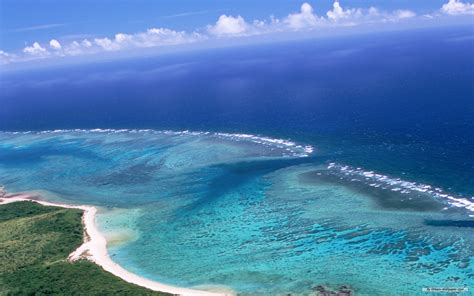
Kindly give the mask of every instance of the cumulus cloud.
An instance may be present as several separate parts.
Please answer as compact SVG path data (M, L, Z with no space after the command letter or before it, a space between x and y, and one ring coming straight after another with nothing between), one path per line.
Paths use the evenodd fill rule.
M169 45L175 45L180 44L191 43L202 39L202 35L197 33L188 33L184 31L178 31L172 30L165 28L151 28L144 32L136 34L120 36L116 35L115 39L118 43L125 44L135 47L149 47Z
M139 32L134 34L118 33L112 38L105 37L101 38L96 38L92 40L84 39L81 41L74 41L62 47L65 55L77 56L75 55L86 54L101 52L109 52L137 48L153 47L191 43L206 38L203 35L195 32L191 33L188 33L184 31L176 31L165 28L151 28L143 32Z
M441 7L441 11L446 14L452 15L469 14L474 14L474 4L468 3L464 3L459 0L449 0L449 2L445 4Z
M76 41L74 41L64 48L64 52L68 55L74 56L76 55L83 54L84 52L82 48L80 43Z
M225 35L242 35L248 29L248 25L244 19L240 15L236 17L230 16L224 14L219 17L215 25L208 27L208 31L212 34L220 36Z
M86 39L85 39L80 42L76 41L71 42L70 44L64 47L64 53L67 55L74 56L82 54L85 54L89 52L93 46L92 42Z
M362 14L362 10L360 9L347 9L345 11L337 0L333 3L333 9L327 12L327 16L329 20L335 21L342 20L340 19L356 18L360 17Z
M284 23L288 25L291 28L296 30L315 26L318 22L318 18L317 15L315 15L313 11L313 7L308 3L303 3L300 8L300 12L298 13L289 14L284 21Z
M1 63L39 58L61 56L73 56L149 47L155 47L185 44L225 37L229 38L233 37L259 35L281 32L308 31L318 28L353 26L368 24L397 23L417 16L413 11L404 9L389 11L380 10L374 7L364 8L345 8L339 0L334 0L332 7L324 14L318 17L310 3L303 3L298 11L279 19L272 16L268 19L247 21L240 15L235 16L222 14L215 23L194 31L178 31L166 28L151 28L144 31L131 34L121 32L111 36L104 36L91 39L81 39L89 37L77 35L76 40L62 38L62 44L56 39L52 39L46 44L42 45L37 42L25 47L21 54L16 55L0 52ZM449 0L449 2L442 6L441 12L452 15L469 14L474 14L474 4L465 3L458 0ZM438 10L437 14L425 15L422 19L438 17L442 13Z
M58 40L54 39L53 39L51 40L50 40L49 44L52 49L56 50L60 50L62 47Z
M36 56L40 56L48 54L48 51L44 48L37 42L33 42L35 43L31 46L28 46L23 49L23 52L27 54Z
M89 40L85 39L81 42L81 43L83 47L88 48L89 48L93 45L92 44Z
M396 10L392 12L381 12L377 10L372 16L372 22L396 22L416 17L416 13L410 10Z
M98 38L94 39L94 44L102 49L106 51L115 51L130 48L138 48L160 46L184 44L194 42L203 38L202 34L196 33L188 33L184 31L177 31L164 28L151 28L146 31L133 34L117 33L113 39L105 38ZM82 45L85 47L90 47L93 45L85 39Z
M367 9L359 8L352 8L344 9L340 3L340 2L336 0L333 4L333 8L327 12L327 19L335 24L344 25L356 25L366 23L389 22L393 22L414 17L417 15L413 11L401 9L390 12L385 11L381 11L375 7L371 7Z
M114 42L110 39L106 37L104 38L95 38L94 41L95 45L99 46L101 48L106 51L115 51L120 49L120 46Z

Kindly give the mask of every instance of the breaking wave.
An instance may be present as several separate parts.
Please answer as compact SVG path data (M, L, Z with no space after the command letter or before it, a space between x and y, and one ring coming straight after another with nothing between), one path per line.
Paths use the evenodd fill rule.
M240 141L263 145L273 148L281 149L288 152L288 156L297 157L307 157L314 152L314 148L310 145L304 145L298 144L290 140L286 139L273 138L269 137L250 134L227 133L213 132L191 131L187 130L181 131L142 129L102 129L98 128L94 129L62 129L39 131L25 131L3 132L5 134L17 135L38 134L40 135L45 134L88 133L122 134L142 134L147 135L154 134L158 135L183 136L205 136L213 138L217 138L235 141Z
M440 188L425 184L403 180L399 178L395 178L376 173L373 171L367 171L361 168L355 168L350 166L333 163L329 163L327 169L343 176L353 182L363 182L372 187L385 189L400 193L401 194L411 194L415 193L422 194L427 194L436 199L446 202L451 205L457 207L464 208L473 213L474 213L474 197L468 198L457 196L447 193Z

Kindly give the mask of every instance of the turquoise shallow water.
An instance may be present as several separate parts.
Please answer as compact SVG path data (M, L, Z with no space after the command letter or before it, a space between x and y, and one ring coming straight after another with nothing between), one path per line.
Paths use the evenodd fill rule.
M422 287L474 287L474 230L472 198L450 192L433 184L425 184L340 163L318 154L318 148L302 143L248 135L195 132L173 132L146 130L68 130L46 132L0 133L0 181L10 191L39 191L48 199L101 206L103 210L98 216L98 224L109 240L109 250L113 259L128 269L148 278L180 286L205 288L225 286L243 295L310 294L315 286L322 285L335 289L347 284L359 295L423 295Z

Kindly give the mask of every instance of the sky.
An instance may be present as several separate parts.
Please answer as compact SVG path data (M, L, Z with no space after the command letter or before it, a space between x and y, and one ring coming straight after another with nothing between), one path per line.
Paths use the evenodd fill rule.
M270 36L300 34L315 35L343 29L349 33L384 28L391 29L454 24L474 24L474 4L466 0L311 0L306 1L286 0L257 1L245 0L137 0L133 1L115 0L68 0L0 0L0 64L12 64L37 60L97 55L135 50L156 49L177 45L193 47L197 44L211 44L215 42L226 42L231 39L254 37L253 40L264 39Z

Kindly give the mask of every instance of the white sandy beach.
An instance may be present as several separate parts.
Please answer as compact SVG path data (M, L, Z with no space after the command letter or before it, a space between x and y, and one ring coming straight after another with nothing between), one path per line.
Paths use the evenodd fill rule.
M85 230L85 241L81 246L69 255L68 260L73 261L83 258L89 260L100 266L105 270L126 281L155 291L165 292L180 295L189 295L204 296L210 295L214 296L219 295L233 295L229 293L211 292L171 286L147 279L130 272L111 260L107 250L107 242L104 236L97 229L95 221L97 208L92 206L80 206L55 203L33 199L29 194L18 194L16 195L0 195L0 205L14 202L25 201L32 201L47 206L53 206L66 208L79 209L84 210L83 219L83 223Z

